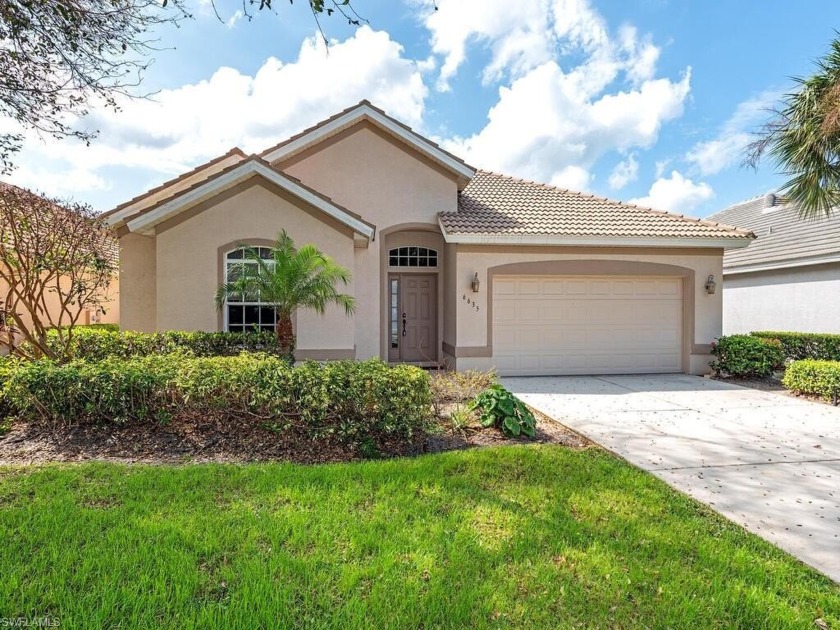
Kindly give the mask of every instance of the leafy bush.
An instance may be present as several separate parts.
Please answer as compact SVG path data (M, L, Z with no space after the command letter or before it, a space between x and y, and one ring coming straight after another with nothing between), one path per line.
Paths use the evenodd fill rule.
M95 323L91 324L81 325L76 326L76 330L82 329L93 330L100 330L110 332L119 332L120 329L119 324L113 323Z
M471 406L471 410L479 409L481 413L481 424L486 427L497 426L507 435L516 436L523 434L529 437L534 437L535 431L536 419L524 403L499 384L494 384L478 395Z
M738 377L766 377L772 375L773 371L783 366L784 358L781 344L778 340L760 338L748 335L733 335L720 337L717 342L712 344L712 354L717 358L710 363L710 367L718 374L722 374Z
M782 381L783 386L795 392L819 396L827 400L836 402L840 392L840 361L831 361L806 359L792 362L787 368Z
M781 345L785 361L792 361L806 359L815 359L840 361L840 334L827 334L765 331L751 332L752 337L777 340Z
M0 436L8 431L10 427L9 417L12 411L6 398L6 385L11 373L18 362L15 358L8 356L0 356Z
M172 353L187 353L198 357L221 356L234 356L243 351L253 351L274 353L279 350L276 335L266 332L239 333L223 332L199 332L169 331L154 333L112 330L109 328L79 327L74 329L69 349L71 357L75 359L102 360L111 357L129 358ZM48 331L48 344L59 344L56 331Z
M112 357L99 361L78 360L63 364L45 360L19 364L12 370L6 390L9 403L19 416L30 420L54 423L160 421L191 414L214 415L229 418L256 416L281 429L294 425L309 430L315 439L332 433L349 440L371 435L383 434L407 437L424 427L429 417L431 398L428 374L418 368L403 365L391 367L378 360L361 362L345 361L320 364L311 362L292 368L279 357L257 353L245 353L231 357L198 357L175 353L125 359Z

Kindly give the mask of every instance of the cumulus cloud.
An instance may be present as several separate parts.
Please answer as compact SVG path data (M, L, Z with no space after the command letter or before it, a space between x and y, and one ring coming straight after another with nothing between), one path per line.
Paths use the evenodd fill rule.
M715 174L739 162L743 159L745 149L753 139L751 133L768 115L768 110L781 96L779 92L767 91L738 105L732 115L724 124L715 138L697 143L686 155L686 160L696 166L702 175L706 176Z
M103 187L100 169L118 166L155 171L165 180L238 145L248 152L259 151L367 97L407 124L421 126L427 92L422 74L430 69L427 61L418 62L405 57L403 47L384 32L377 32L364 25L347 40L333 43L327 55L318 36L304 40L296 59L288 63L269 57L253 76L223 66L206 80L158 93L153 100L125 100L117 113L104 108L96 109L79 124L101 132L90 148L76 142L31 138L19 162L21 166L10 178L16 183L35 187L55 196L76 195ZM45 171L74 174L74 176L42 177Z
M444 58L438 82L438 88L446 91L449 87L449 82L466 59L468 43L478 42L491 48L492 57L484 72L485 81L495 80L506 68L521 73L551 58L552 54L551 32L546 28L545 17L546 9L544 0L520 0L513 11L510 2L478 0L440 0L437 10L429 13L425 23L431 34L431 50Z
M432 34L432 49L443 56L440 79L447 83L464 60L469 43L479 42L493 52L484 75L510 77L499 89L499 100L488 112L486 125L472 136L441 139L448 148L476 165L543 181L589 184L589 173L600 158L609 152L651 147L656 142L663 123L681 116L690 90L690 68L677 80L655 77L659 49L630 26L621 27L617 34L611 34L602 16L585 0L525 1L512 12L505 0L440 0L440 10L425 21ZM523 50L520 44L525 34L540 44Z
M635 154L630 154L627 158L618 163L614 168L608 180L610 187L614 190L618 190L623 188L628 184L634 181L638 178L638 173L639 165Z
M695 182L681 175L678 171L674 170L669 177L660 177L652 185L647 196L630 200L630 202L639 205L656 209L684 213L689 212L699 204L710 199L714 196L714 191L709 185L703 182Z

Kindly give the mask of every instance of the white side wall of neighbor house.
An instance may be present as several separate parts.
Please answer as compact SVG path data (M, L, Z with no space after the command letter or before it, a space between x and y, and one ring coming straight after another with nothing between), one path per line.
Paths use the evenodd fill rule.
M840 263L834 263L759 272L724 275L723 290L723 332L727 335L763 330L829 333L840 333Z

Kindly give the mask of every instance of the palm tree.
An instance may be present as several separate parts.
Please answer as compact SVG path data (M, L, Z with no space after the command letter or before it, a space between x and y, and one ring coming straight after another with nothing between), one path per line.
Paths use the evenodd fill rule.
M297 250L291 237L283 229L270 249L271 256L264 260L256 249L245 244L238 245L245 251L244 261L236 278L219 286L215 298L218 308L223 308L227 300L233 297L247 295L259 296L259 301L274 309L276 314L276 333L281 354L293 363L296 341L291 316L299 308L313 309L317 314L324 314L327 304L336 304L344 308L345 313L349 316L355 312L355 298L337 291L337 285L347 285L351 278L351 273L310 243Z
M835 38L828 54L817 62L817 71L812 77L795 79L799 88L784 97L773 118L764 126L757 139L748 148L746 163L755 167L766 152L790 178L782 187L782 194L798 205L801 217L808 218L831 215L834 208L840 204L840 38Z

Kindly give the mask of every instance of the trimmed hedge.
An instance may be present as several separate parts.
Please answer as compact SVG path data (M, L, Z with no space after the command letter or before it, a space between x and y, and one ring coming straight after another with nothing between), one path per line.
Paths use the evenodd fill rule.
M795 392L819 396L830 401L836 401L840 393L840 362L836 361L806 359L792 362L787 368L782 381L783 386Z
M771 375L776 369L780 369L784 363L784 356L781 343L777 340L760 338L749 335L732 335L720 337L712 346L712 354L717 358L710 362L710 366L718 375L722 374L738 377L766 377Z
M221 356L234 356L243 351L250 351L274 353L279 350L276 334L265 332L242 333L220 332L199 332L169 331L154 333L146 333L112 330L108 328L78 327L74 330L69 352L73 358L95 361L113 357L126 358L175 353L190 354L198 357ZM48 343L52 340L57 340L57 331L51 330L48 334Z
M805 359L814 359L840 361L840 334L829 334L765 331L758 331L750 333L753 337L778 340L781 344L784 355L786 361L793 361Z
M176 417L197 414L231 417L258 416L280 431L293 425L310 430L314 439L333 433L346 440L384 433L406 437L425 427L430 417L431 397L428 374L419 368L402 365L392 367L378 360L319 363L308 362L298 367L290 367L281 358L259 353L246 353L233 357L197 357L174 353L126 359L113 357L100 361L78 360L63 364L45 360L17 364L9 376L6 388L6 400L19 417L38 422L59 423L154 421L164 422Z

